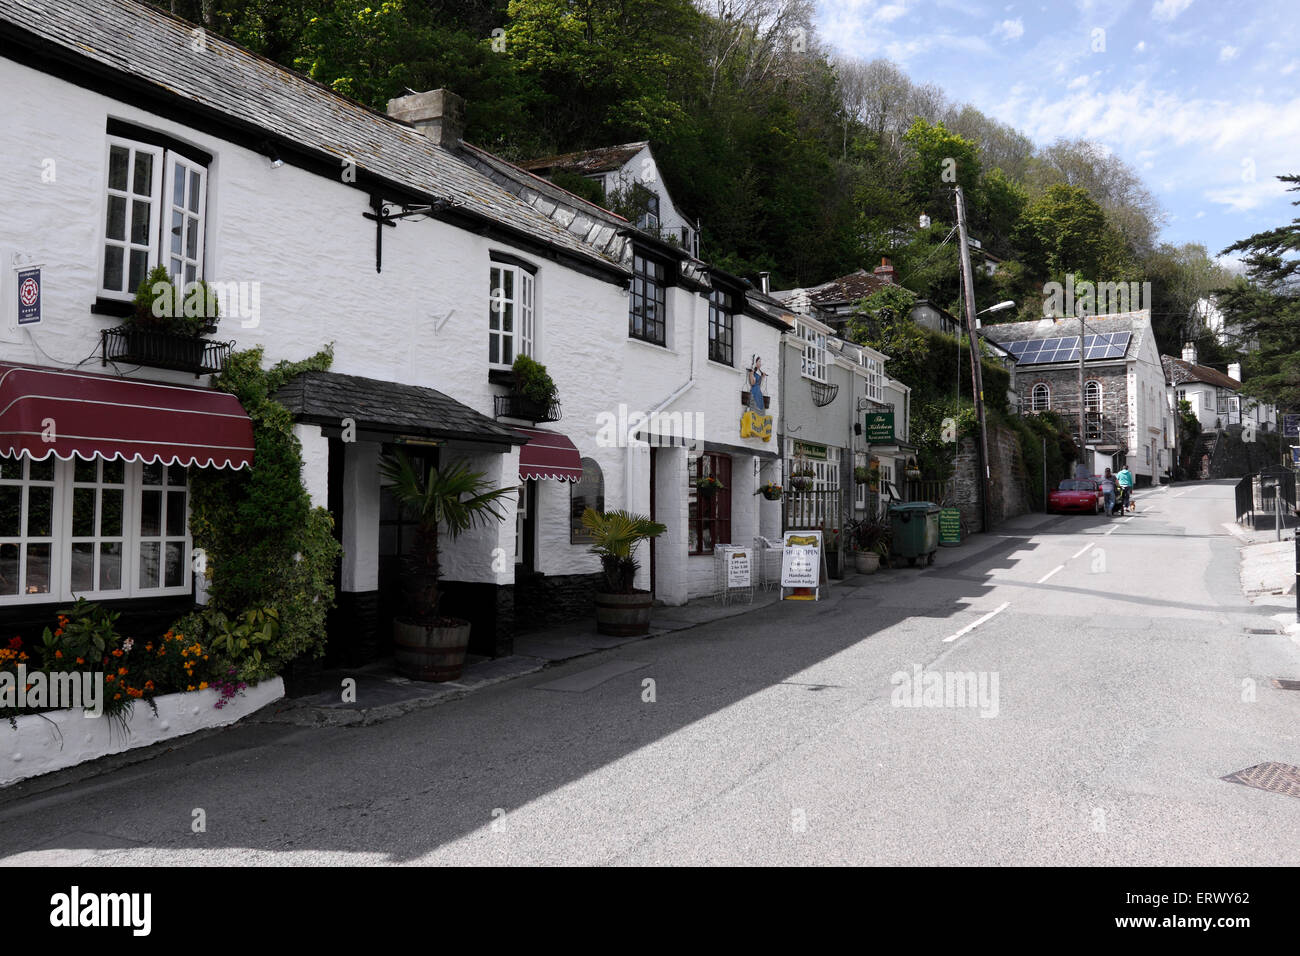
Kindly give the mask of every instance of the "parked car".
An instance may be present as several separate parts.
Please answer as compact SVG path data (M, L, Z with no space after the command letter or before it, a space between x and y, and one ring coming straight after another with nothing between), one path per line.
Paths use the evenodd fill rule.
M1058 488L1050 492L1048 498L1048 512L1053 513L1076 512L1100 514L1104 511L1104 498L1099 481L1091 479L1066 479L1061 481Z

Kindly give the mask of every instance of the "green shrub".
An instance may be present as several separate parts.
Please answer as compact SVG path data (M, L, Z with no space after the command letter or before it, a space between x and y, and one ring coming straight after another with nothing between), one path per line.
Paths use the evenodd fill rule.
M539 405L547 407L558 400L558 391L545 366L525 355L518 355L515 360L512 367L515 377L515 391L524 398Z
M174 626L186 634L196 629L210 639L216 613L235 619L251 609L274 608L280 620L277 634L261 645L261 660L241 665L241 676L251 681L276 675L290 661L300 656L322 657L325 645L325 617L334 600L333 572L340 547L333 535L333 517L325 508L312 508L301 478L301 447L293 432L293 416L270 396L295 376L309 370L327 370L332 362L332 347L300 363L280 362L267 371L261 367L261 347L233 354L214 384L237 397L253 422L255 448L253 468L239 471L204 470L194 473L191 489L191 531L195 547L204 549L213 572L208 613L188 616Z

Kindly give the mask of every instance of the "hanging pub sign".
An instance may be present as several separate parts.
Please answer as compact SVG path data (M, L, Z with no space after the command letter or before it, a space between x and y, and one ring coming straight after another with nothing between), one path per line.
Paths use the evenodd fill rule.
M894 412L873 412L865 415L865 440L870 443L877 444L895 444L894 421Z
M41 294L41 267L30 267L17 270L18 326L39 324L42 319Z
M750 367L747 371L747 380L750 390L749 406L742 414L740 425L740 437L745 438L754 437L766 442L771 440L773 416L766 414L766 404L763 393L763 386L768 374L762 370L760 357L755 354L752 358Z
M1285 414L1283 417L1283 436L1295 438L1300 437L1300 414Z

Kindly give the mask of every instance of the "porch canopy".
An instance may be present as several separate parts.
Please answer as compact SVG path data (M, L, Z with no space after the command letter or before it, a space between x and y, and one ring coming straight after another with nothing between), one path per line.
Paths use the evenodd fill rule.
M495 446L503 452L528 440L519 430L503 426L487 416L435 389L331 372L309 371L297 376L277 391L274 397L291 412L297 421L320 425L324 434L334 436L342 434L345 422L352 422L355 440L420 444L450 441Z
M536 479L546 479L577 482L582 479L583 469L580 454L572 441L564 435L539 429L518 428L520 432L527 436L529 441L520 451L519 475L521 480Z
M53 454L62 459L122 458L127 461L238 469L252 464L254 445L251 421L235 397L227 393L181 385L127 379L78 371L0 363L0 456L28 455L39 461Z

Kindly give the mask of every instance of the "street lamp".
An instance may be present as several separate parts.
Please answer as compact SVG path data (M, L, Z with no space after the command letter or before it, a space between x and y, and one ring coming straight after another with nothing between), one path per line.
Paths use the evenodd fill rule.
M979 319L979 315L1004 311L1015 307L1016 303L1010 299L996 304L977 313L975 324L978 330L981 326Z

